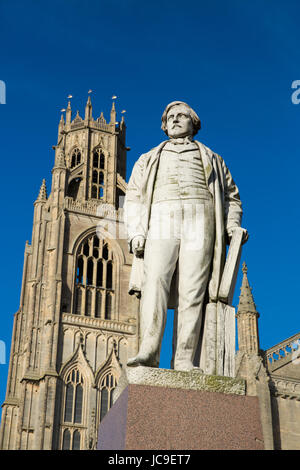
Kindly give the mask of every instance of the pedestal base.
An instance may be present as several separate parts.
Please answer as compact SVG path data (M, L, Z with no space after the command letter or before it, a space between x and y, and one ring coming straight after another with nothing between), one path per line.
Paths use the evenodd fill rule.
M191 372L183 372L146 368L128 368L121 380L117 399L112 407L100 424L98 439L98 450L160 450L233 449L240 450L244 449L259 450L264 449L258 399L245 395L245 385L243 381L226 377L207 376L195 371ZM148 383L154 374L159 385Z

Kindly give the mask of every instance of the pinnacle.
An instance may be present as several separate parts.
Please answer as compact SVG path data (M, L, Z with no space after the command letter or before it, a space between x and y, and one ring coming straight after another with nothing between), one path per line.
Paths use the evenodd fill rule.
M249 313L258 315L252 292L252 288L250 287L247 275L248 269L246 263L244 262L242 267L243 275L240 297L239 296L238 314L245 313Z
M110 116L110 123L111 123L115 124L116 122L116 114L115 103L113 100Z
M43 179L42 182L37 200L38 201L46 201L47 199L47 192L45 179Z
M92 107L91 98L89 94L87 101L85 109L85 120L93 119L92 118Z
M245 274L247 274L248 268L244 260L242 267L242 272Z

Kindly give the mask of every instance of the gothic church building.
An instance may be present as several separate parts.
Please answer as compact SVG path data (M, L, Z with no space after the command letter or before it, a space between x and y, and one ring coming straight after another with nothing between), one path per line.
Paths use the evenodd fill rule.
M44 179L34 206L32 242L25 245L24 263L20 307L15 315L6 396L2 409L0 436L0 449L25 450L96 449L98 425L113 404L113 393L128 357L134 356L138 349L138 322L139 300L127 294L133 255L129 253L124 231L122 202L126 191L126 127L124 119L117 123L114 102L108 123L101 112L99 119L93 120L91 100L87 98L84 119L77 114L73 120L70 102L59 124L51 190L48 198ZM300 449L300 332L265 351L259 348L258 315L244 264L240 299L236 315L237 319L239 349L236 356L236 375L246 380L247 395L258 396L261 404L261 419L266 449Z
M14 318L13 333L6 398L3 407L0 438L0 449L95 449L99 422L112 405L112 394L120 376L122 364L137 351L137 325L138 299L127 294L132 260L125 239L117 237L122 230L122 202L126 189L125 177L126 167L126 127L123 117L120 123L116 122L114 101L108 123L101 112L99 119L93 120L90 96L86 104L84 119L78 113L73 120L70 102L59 124L52 179L51 193L48 198L44 180L35 204L31 245L26 242L20 306Z

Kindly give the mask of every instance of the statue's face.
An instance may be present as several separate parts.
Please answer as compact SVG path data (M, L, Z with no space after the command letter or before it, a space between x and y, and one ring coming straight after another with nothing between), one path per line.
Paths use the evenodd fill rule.
M189 109L185 105L176 105L172 107L169 111L167 115L167 132L168 136L173 138L180 137L184 137L189 135L193 135L193 124L192 120L190 116Z

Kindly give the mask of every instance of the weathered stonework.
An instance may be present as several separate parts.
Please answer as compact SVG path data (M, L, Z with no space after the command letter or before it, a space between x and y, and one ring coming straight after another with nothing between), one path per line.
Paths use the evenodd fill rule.
M246 391L245 382L243 379L237 379L229 377L208 375L204 374L197 370L189 371L178 371L166 369L162 369L140 366L136 367L127 367L123 372L121 376L117 387L114 392L114 403L129 384L141 385L147 385L151 386L173 388L187 390L192 390L216 392L227 394L245 395Z
M33 231L31 245L26 241L20 307L15 316L6 399L3 405L0 438L0 449L49 449L74 448L87 449L95 447L100 419L110 405L109 398L120 376L122 364L126 363L128 355L135 354L138 346L137 329L138 299L127 294L132 258L128 251L126 240L117 237L123 227L123 212L118 199L126 193L126 126L124 120L116 123L116 112L113 104L109 124L102 115L96 121L92 116L90 97L86 105L84 119L78 115L72 120L70 103L59 124L54 166L52 172L51 193L47 195L46 182L43 180L34 208ZM67 395L67 388L73 387L73 401ZM68 416L66 409L67 401L73 412Z

